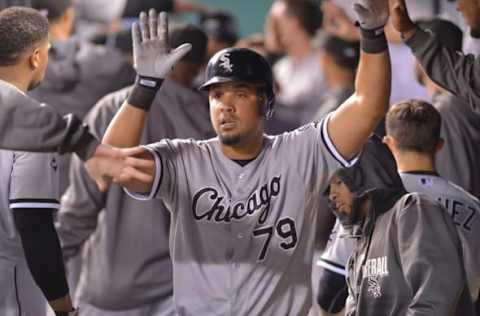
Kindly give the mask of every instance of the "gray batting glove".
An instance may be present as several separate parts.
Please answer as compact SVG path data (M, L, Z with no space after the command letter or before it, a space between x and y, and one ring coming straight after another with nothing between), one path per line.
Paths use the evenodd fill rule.
M373 30L383 28L386 24L388 20L389 14L388 0L354 0L354 10L356 13L360 27L366 30Z
M154 78L159 79L164 79L169 72L178 61L190 51L191 47L189 43L184 44L170 51L168 40L168 17L166 12L162 12L157 16L156 11L152 8L147 15L144 11L140 15L140 21L134 23L132 27L133 49L133 53L134 67L140 77Z

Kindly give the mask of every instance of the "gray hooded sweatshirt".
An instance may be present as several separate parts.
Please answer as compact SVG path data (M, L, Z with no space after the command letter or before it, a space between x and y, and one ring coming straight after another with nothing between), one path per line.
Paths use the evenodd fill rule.
M342 170L337 174L356 196L367 195L372 203L365 217L361 216L357 223L359 228L355 235L359 241L358 247L353 253L347 265L349 294L346 306L346 315L380 315L385 316L412 315L474 315L473 306L470 299L461 256L461 247L454 223L441 206L427 197L416 193L407 194L396 170L396 166L392 156L378 138L373 138L365 146L359 161L351 168Z

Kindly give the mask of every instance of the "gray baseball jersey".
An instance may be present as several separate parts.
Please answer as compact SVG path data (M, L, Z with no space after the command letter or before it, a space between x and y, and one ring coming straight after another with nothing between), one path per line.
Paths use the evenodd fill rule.
M350 165L336 150L328 135L327 128L327 121L312 123L292 132L273 137L265 135L263 149L255 159L243 167L226 157L222 152L217 138L205 141L183 140L165 140L148 146L154 155L157 166L157 172L150 195L142 198L161 197L172 214L171 233L171 254L174 265L174 297L178 315L307 315L312 303L311 270L318 201L330 178L341 165Z
M325 250L319 259L315 264L333 272L346 276L346 272L345 268L349 258L358 243L357 239L346 236L343 228L339 221L337 220L334 228L331 233L329 241Z
M404 185L407 190L411 192L418 192L423 193L440 202L450 215L457 228L458 234L462 244L463 260L471 294L474 300L478 299L480 288L480 201L472 195L454 184L434 174L416 173L400 173Z
M0 315L15 315L21 310L28 313L21 315L41 315L41 311L45 311L47 302L34 282L27 267L20 238L16 230L12 214L17 208L42 209L59 209L59 203L57 158L55 154L49 154L17 152L0 150L0 267L1 293L6 295L0 295ZM20 296L7 294L18 292ZM44 306L40 311L38 306Z

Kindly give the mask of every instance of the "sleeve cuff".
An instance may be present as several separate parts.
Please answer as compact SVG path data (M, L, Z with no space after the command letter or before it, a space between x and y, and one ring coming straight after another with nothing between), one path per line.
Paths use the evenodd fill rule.
M332 272L345 276L346 276L346 268L338 264L336 264L330 261L321 258L317 261L316 265L321 267Z
M427 31L420 28L417 28L417 29L411 38L410 38L404 43L408 46L414 51L419 48L422 47L428 42L432 39L433 35L430 31Z
M12 199L10 200L9 201L9 208L13 210L16 209L53 209L57 210L60 209L60 203L58 200L52 199Z
M131 192L125 189L125 192L131 197L137 200L145 201L154 199L157 194L161 182L162 174L162 161L158 153L153 149L146 146L142 146L147 150L153 155L155 162L155 175L151 190L149 193L139 193Z
M333 143L328 133L328 125L330 117L330 115L329 115L324 119L322 120L321 125L321 136L324 143L328 151L334 159L338 161L343 167L347 168L352 166L357 162L358 158L358 153L353 159L349 160L345 159L338 151L334 144Z

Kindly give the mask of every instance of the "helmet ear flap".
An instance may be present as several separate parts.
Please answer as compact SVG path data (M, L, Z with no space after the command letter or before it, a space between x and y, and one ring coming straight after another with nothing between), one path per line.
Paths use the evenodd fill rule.
M259 92L258 96L259 100L258 104L260 108L260 112L262 116L263 116L268 120L272 117L274 112L273 108L274 100L270 99L267 95L263 87Z

